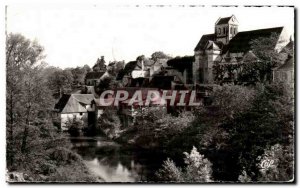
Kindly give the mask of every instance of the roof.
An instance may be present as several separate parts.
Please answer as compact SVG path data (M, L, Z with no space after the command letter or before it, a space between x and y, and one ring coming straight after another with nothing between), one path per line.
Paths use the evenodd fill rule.
M144 60L144 66L148 67L154 65L155 62L153 60L145 59ZM135 68L141 69L142 67L142 61L137 61L136 67Z
M281 51L282 52L288 53L289 52L293 52L294 50L294 41L291 41L284 47L283 48Z
M205 48L208 50L212 50L210 49L215 50L221 50L217 43L213 41L209 40L208 41Z
M62 111L62 110L68 101L71 95L69 94L63 94L62 96L57 103L56 103L54 108L60 111Z
M88 72L86 75L85 79L100 79L105 72Z
M275 70L277 70L281 71L282 70L294 70L294 57L292 56L288 58L283 65L282 65Z
M216 37L215 34L205 34L207 35L202 35L201 39L200 40L196 46L194 50L194 51L198 51L204 49L204 48L206 44L209 40L214 41L215 41Z
M63 95L56 105L55 104L55 109L56 109L61 113L74 113L83 112L87 112L86 105L90 105L91 103L94 99L94 95L92 94L73 94L69 95Z
M227 45L223 51L224 53L227 52L227 48L230 53L245 52L251 50L251 46L250 42L261 37L270 37L272 33L274 33L278 34L278 38L280 33L281 34L283 27L274 27L276 28L271 28L255 30L240 32L239 32L230 40L228 45Z
M230 20L232 16L228 17L221 18L217 21L216 25L227 24Z

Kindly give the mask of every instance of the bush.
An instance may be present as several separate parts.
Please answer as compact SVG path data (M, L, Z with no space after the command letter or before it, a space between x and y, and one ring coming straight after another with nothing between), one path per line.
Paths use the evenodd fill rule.
M285 147L285 149L282 145L278 144L273 145L270 149L266 149L263 155L258 157L258 159L260 159L259 163L257 164L259 169L260 175L258 179L258 181L270 182L271 181L293 181L294 177L293 176L294 172L293 159L293 151L292 153L291 147Z
M84 125L83 121L76 117L72 117L74 118L68 118L67 122L66 123L66 128L67 128L70 135L73 136L79 136L84 128Z
M194 146L190 153L183 152L185 156L184 160L186 165L183 171L181 168L177 167L173 161L169 159L165 160L163 165L161 169L158 170L156 174L158 178L162 181L183 182L210 182L211 180L211 165L210 161L205 158L204 157L204 156L199 153L195 147Z

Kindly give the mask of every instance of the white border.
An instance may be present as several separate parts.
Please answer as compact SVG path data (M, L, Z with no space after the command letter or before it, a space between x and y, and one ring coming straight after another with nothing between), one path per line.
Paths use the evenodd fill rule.
M174 0L146 0L142 1L138 0L101 0L103 1L95 0L45 0L41 2L41 0L2 0L0 3L0 16L1 14L0 21L0 68L1 72L0 77L0 108L0 124L1 128L0 133L1 142L0 147L1 158L0 163L0 183L1 187L7 187L9 186L5 181L5 126L6 109L5 108L6 104L5 99L6 99L5 94L5 60L4 62L5 56L5 5L9 4L13 4L44 3L67 4L82 3L104 5L137 5L135 4L144 5L170 5L174 6L183 5L203 5L207 6L214 5L240 5L238 6L247 5L293 5L297 8L299 8L299 0L287 0L289 1L275 0L264 1L260 0L252 0L251 2L248 0L243 1L243 0L201 0L202 1L194 0L188 0L184 1ZM95 184L91 186L104 186L115 187L121 185L102 185ZM199 186L210 187L220 186L215 184L213 185L201 185ZM257 187L270 186L274 186L271 184L267 185L256 185ZM56 187L62 187L67 185L54 185ZM296 135L299 136L299 128L298 126ZM160 187L164 185L149 185L151 186ZM297 88L299 88L299 81L297 77ZM300 181L299 180L299 173L298 171L297 176L296 180ZM35 185L30 183L29 186L38 186L42 184ZM14 187L20 187L25 185L14 185ZM88 185L75 185L76 186L83 187ZM180 185L178 186L186 187L191 185ZM299 64L297 67L297 72L299 72ZM297 150L299 153L299 145L297 145ZM132 186L132 184L127 184L124 186ZM296 27L297 27L299 20L296 21ZM299 54L299 47L296 53ZM297 158L297 168L299 162ZM296 43L298 44L298 35ZM46 185L52 187L53 185ZM70 186L75 186L71 184ZM228 186L233 186L229 184ZM298 111L297 114L298 117Z

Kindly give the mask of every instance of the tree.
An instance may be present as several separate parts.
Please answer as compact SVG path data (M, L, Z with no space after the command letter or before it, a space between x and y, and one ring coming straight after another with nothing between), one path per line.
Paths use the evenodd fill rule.
M184 152L185 157L184 160L186 165L184 169L183 170L175 165L175 164L172 160L168 159L165 161L161 169L158 170L156 174L159 179L163 181L184 182L210 182L211 180L211 164L209 160L208 160L202 155L198 152L196 147L193 147L193 148L190 153Z
M248 62L244 63L247 65L244 65L240 76L240 80L245 81L251 80L256 81L263 83L267 82L270 83L272 79L272 69L276 67L282 63L285 59L287 57L284 53L280 53L275 50L276 45L278 41L279 35L275 33L272 33L270 37L260 37L251 41L250 44L252 52L256 55L258 59L257 61Z
M60 95L60 96L64 93L68 93L71 91L73 82L74 81L72 73L70 70L63 70L59 69L51 74L48 81L49 88L54 92L52 93L59 93Z
M214 178L223 180L236 181L240 174L246 174L253 181L258 181L260 174L259 169L257 165L258 161L258 156L261 156L268 147L278 143L283 145L285 147L292 147L293 133L293 104L290 98L286 94L280 85L259 85L257 88L258 92L249 108L237 114L232 118L224 121L218 126L226 136L222 138L218 134L213 138L210 146L206 146L210 149L209 159L213 162ZM220 163L221 160L227 162L223 163Z
M83 66L83 69L87 72L91 72L92 70L89 65L88 66L87 64Z
M44 48L35 41L31 41L19 34L9 34L6 43L6 52L7 82L6 86L7 92L7 123L7 129L9 133L7 147L8 167L12 167L13 163L14 163L15 141L14 137L16 133L15 130L18 124L21 124L25 126L23 134L22 152L25 152L29 124L32 119L32 113L37 111L34 108L43 96L38 92L43 92L42 88L39 88L39 83L43 84L42 80L36 85L32 83L33 80L37 80L41 77L36 70L40 70L40 66L36 66L44 57L43 52ZM34 100L36 96L38 100Z
M171 57L170 56L165 54L165 53L161 51L157 51L155 52L151 55L151 59L155 61L158 59L170 59Z
M19 34L9 34L6 43L6 64L7 72L6 85L7 89L6 96L7 124L6 122L7 132L7 168L10 173L18 172L25 173L29 176L31 181L46 181L45 176L50 176L54 174L59 174L62 169L68 172L73 171L73 177L66 176L62 177L58 176L48 180L52 181L69 180L73 179L77 177L76 181L85 180L90 181L91 177L86 175L87 171L78 155L74 156L74 153L69 149L71 146L67 139L54 127L51 115L53 107L54 101L48 86L48 75L45 74L46 68L46 64L42 62L44 56L42 47L35 41L31 41ZM73 169L78 169L78 174L76 174ZM65 146L61 149L59 146Z
M83 67L75 67L77 68L73 68L70 70L73 76L73 81L74 85L80 85L84 84L85 78L85 76L87 72L85 68Z

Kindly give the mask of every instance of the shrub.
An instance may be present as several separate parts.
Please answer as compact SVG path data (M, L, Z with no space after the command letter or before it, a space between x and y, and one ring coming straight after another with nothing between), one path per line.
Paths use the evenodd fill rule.
M73 136L79 136L81 132L84 128L84 123L79 118L75 117L71 118L68 118L67 123L66 121L66 126L70 135Z
M211 164L209 160L208 160L202 155L197 151L196 146L192 148L191 153L184 152L185 157L184 160L186 165L184 169L183 170L175 165L175 164L172 160L168 159L164 162L162 168L158 170L156 174L158 178L162 181L184 182L210 182L211 180Z

